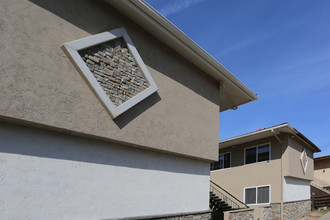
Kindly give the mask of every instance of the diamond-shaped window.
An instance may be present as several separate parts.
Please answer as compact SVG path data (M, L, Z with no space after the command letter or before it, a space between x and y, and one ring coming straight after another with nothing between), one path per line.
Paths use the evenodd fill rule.
M308 164L308 158L306 152L306 150L304 149L301 155L300 159L304 173L305 175L306 173L306 172Z
M113 119L115 118L147 97L156 92L158 88L129 37L124 28L120 28L64 44L65 50L75 63L88 84L92 88L99 99L107 109Z

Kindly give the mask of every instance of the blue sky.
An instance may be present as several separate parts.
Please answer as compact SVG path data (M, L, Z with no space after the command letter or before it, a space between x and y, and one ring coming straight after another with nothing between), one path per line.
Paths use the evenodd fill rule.
M318 146L323 151L314 156L330 155L330 12L330 1L322 0L315 1L295 0L288 1L280 0L184 0L147 0L147 2L160 12L229 70L253 91L258 94L259 100L241 106L236 110L229 110L220 114L220 121L219 140L224 139L282 123L288 122Z

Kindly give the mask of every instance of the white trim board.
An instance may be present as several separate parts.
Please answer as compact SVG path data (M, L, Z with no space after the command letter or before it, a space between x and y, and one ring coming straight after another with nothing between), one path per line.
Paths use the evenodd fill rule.
M158 90L158 88L156 84L152 78L148 70L142 60L133 43L127 34L124 28L120 28L109 31L110 32L105 32L81 39L66 43L63 45L64 50L76 65L78 69L82 76L104 106L105 106L111 117L113 119L120 115ZM122 37L126 43L128 48L149 84L150 86L146 89L118 106L113 103L102 88L81 57L78 52L84 49L104 43Z

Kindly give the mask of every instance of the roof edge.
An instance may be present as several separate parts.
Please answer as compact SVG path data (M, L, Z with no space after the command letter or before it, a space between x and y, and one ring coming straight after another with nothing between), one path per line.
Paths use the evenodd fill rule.
M139 12L140 17L142 12L143 19L147 19L156 29L162 32L165 32L168 37L184 47L187 52L202 59L201 61L208 65L212 72L204 70L209 75L214 78L218 81L225 81L233 85L240 91L244 94L249 101L243 102L245 103L259 99L258 96L228 70L190 38L172 23L146 2L142 0L126 0L118 1L104 0L113 5L125 5L125 7Z
M276 131L285 133L289 133L297 136L309 145L316 151L314 152L321 152L321 149L320 149L311 141L300 132L288 123L284 123L279 125L278 125L260 130L259 130L245 134L230 138L220 141L219 142L219 146L222 144L229 143L229 142L241 139L252 136L256 136L269 132L273 133L273 131Z
M237 86L248 94L258 100L258 96L236 77L227 69L220 63L202 48L195 42L166 18L162 15L149 4L142 0L128 0L145 12L154 19L161 25L173 34L177 38L183 42L191 49L206 60L217 69L218 69L223 76L224 77L234 82Z
M314 161L318 161L323 160L330 159L330 155L326 155L328 156L323 156L314 158Z

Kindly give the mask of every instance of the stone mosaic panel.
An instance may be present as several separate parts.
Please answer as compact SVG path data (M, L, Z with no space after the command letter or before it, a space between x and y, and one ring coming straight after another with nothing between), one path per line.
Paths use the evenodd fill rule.
M230 213L229 214L229 220L253 220L254 218L254 211L252 210L243 210L241 211L237 211Z
M302 201L290 202L284 203L284 219L289 220L293 220L302 218L310 215L311 211L311 200L306 200Z
M127 45L123 38L119 38L79 51L79 54L91 72L103 89L112 102L117 106L118 106L146 89L150 86L134 58L128 49Z

